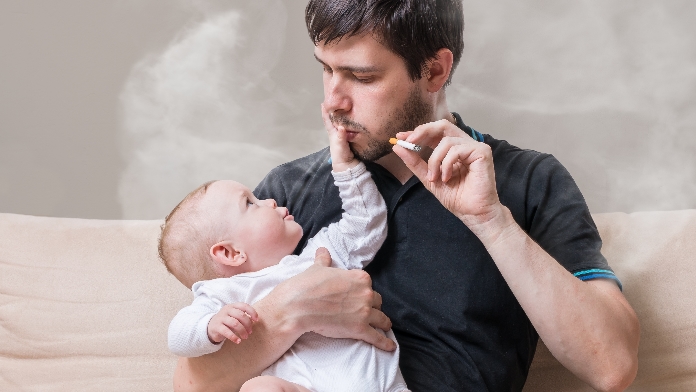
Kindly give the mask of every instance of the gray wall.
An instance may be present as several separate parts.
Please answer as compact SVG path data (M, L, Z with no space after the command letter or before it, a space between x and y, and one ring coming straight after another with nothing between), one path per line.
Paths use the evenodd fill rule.
M193 187L212 178L235 178L253 187L271 167L318 149L327 143L318 113L322 96L320 67L315 63L303 23L304 0L170 1L0 0L0 212L91 218L161 218ZM525 148L553 153L563 162L579 184L593 212L696 208L696 43L696 3L689 1L481 1L464 1L466 28L464 57L447 92L451 107L476 129Z

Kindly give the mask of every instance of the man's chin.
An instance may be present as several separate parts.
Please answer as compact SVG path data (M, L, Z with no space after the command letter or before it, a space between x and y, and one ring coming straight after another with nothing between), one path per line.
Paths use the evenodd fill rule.
M359 151L351 144L350 148L356 158L361 161L366 162L372 162L376 161L392 152L392 145L388 143L377 143L373 145Z
M369 150L358 151L352 148L351 150L357 159L364 162L373 162L387 155L392 152L391 145L388 149L373 150L367 149Z

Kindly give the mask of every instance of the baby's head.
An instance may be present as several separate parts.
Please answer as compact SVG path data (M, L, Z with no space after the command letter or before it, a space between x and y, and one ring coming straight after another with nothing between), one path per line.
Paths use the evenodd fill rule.
M205 183L186 196L165 219L159 241L159 255L170 273L189 288L197 281L231 276L245 272L256 271L278 263L283 257L292 253L302 236L302 229L285 207L278 207L273 199L258 200L248 188L234 181L225 180Z

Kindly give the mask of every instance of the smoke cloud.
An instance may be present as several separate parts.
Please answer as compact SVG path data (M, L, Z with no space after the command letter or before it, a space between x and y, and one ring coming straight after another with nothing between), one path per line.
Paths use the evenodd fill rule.
M568 167L583 191L593 212L696 208L696 103L696 38L692 33L692 15L696 14L696 3L680 1L653 2L649 1L621 2L586 1L560 4L508 1L495 3L465 2L465 17L467 21L465 54L449 93L452 108L463 108L466 120L483 132L508 140L521 147L553 153Z
M252 188L275 166L323 146L322 131L307 130L293 136L293 144L286 143L289 132L297 132L283 122L282 113L291 111L309 98L304 92L289 92L278 86L272 76L284 44L287 14L282 1L249 2L232 10L214 12L206 2L187 3L201 11L204 19L186 28L162 51L148 55L134 66L121 95L123 125L122 148L128 166L120 179L119 194L124 219L163 218L187 193L203 182L214 179L234 179Z
M581 189L592 212L684 209L696 207L696 40L690 16L696 14L696 3L685 1L592 1L555 3L505 1L484 3L464 0L466 26L464 55L447 91L450 110L459 112L467 123L478 130L522 147L554 154L569 170ZM122 92L122 148L127 167L121 178L119 192L124 218L161 218L189 191L209 179L233 178L253 188L272 167L327 146L318 108L321 101L320 70L311 55L311 46L302 22L303 1L277 0L239 1L182 0L197 16L197 21L181 31L168 46L145 57L134 66Z

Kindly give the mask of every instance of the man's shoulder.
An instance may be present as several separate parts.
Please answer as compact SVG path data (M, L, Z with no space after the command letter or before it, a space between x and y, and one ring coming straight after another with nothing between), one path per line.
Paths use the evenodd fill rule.
M543 160L554 157L551 154L545 153L530 149L522 148L512 144L505 140L495 138L488 134L484 134L484 142L490 146L494 157L494 162L498 160L503 161L526 160L524 161Z
M512 168L518 168L521 166L535 165L545 161L556 161L551 155L529 149L521 148L511 144L505 140L497 139L489 134L483 134L470 126L465 124L461 116L457 112L452 112L457 126L476 141L485 143L490 146L493 154L494 164L496 168L496 172L501 171L507 172Z
M285 189L287 184L290 188L295 188L300 184L314 184L321 178L326 177L330 177L331 167L329 161L330 153L328 147L316 152L280 165L271 170L261 182L257 186L253 193L260 198L273 198L278 201L286 199L289 190Z
M328 167L330 168L330 164L329 160L330 156L329 148L327 147L313 153L280 165L270 171L268 175L280 175L287 178L288 176L292 177L304 175L308 173L317 173L321 168Z
M551 154L529 149L521 148L511 144L505 140L500 140L493 137L485 133L483 141L491 147L496 175L496 180L509 177L512 179L529 179L532 175L545 177L558 170L564 171L565 169L558 159Z

